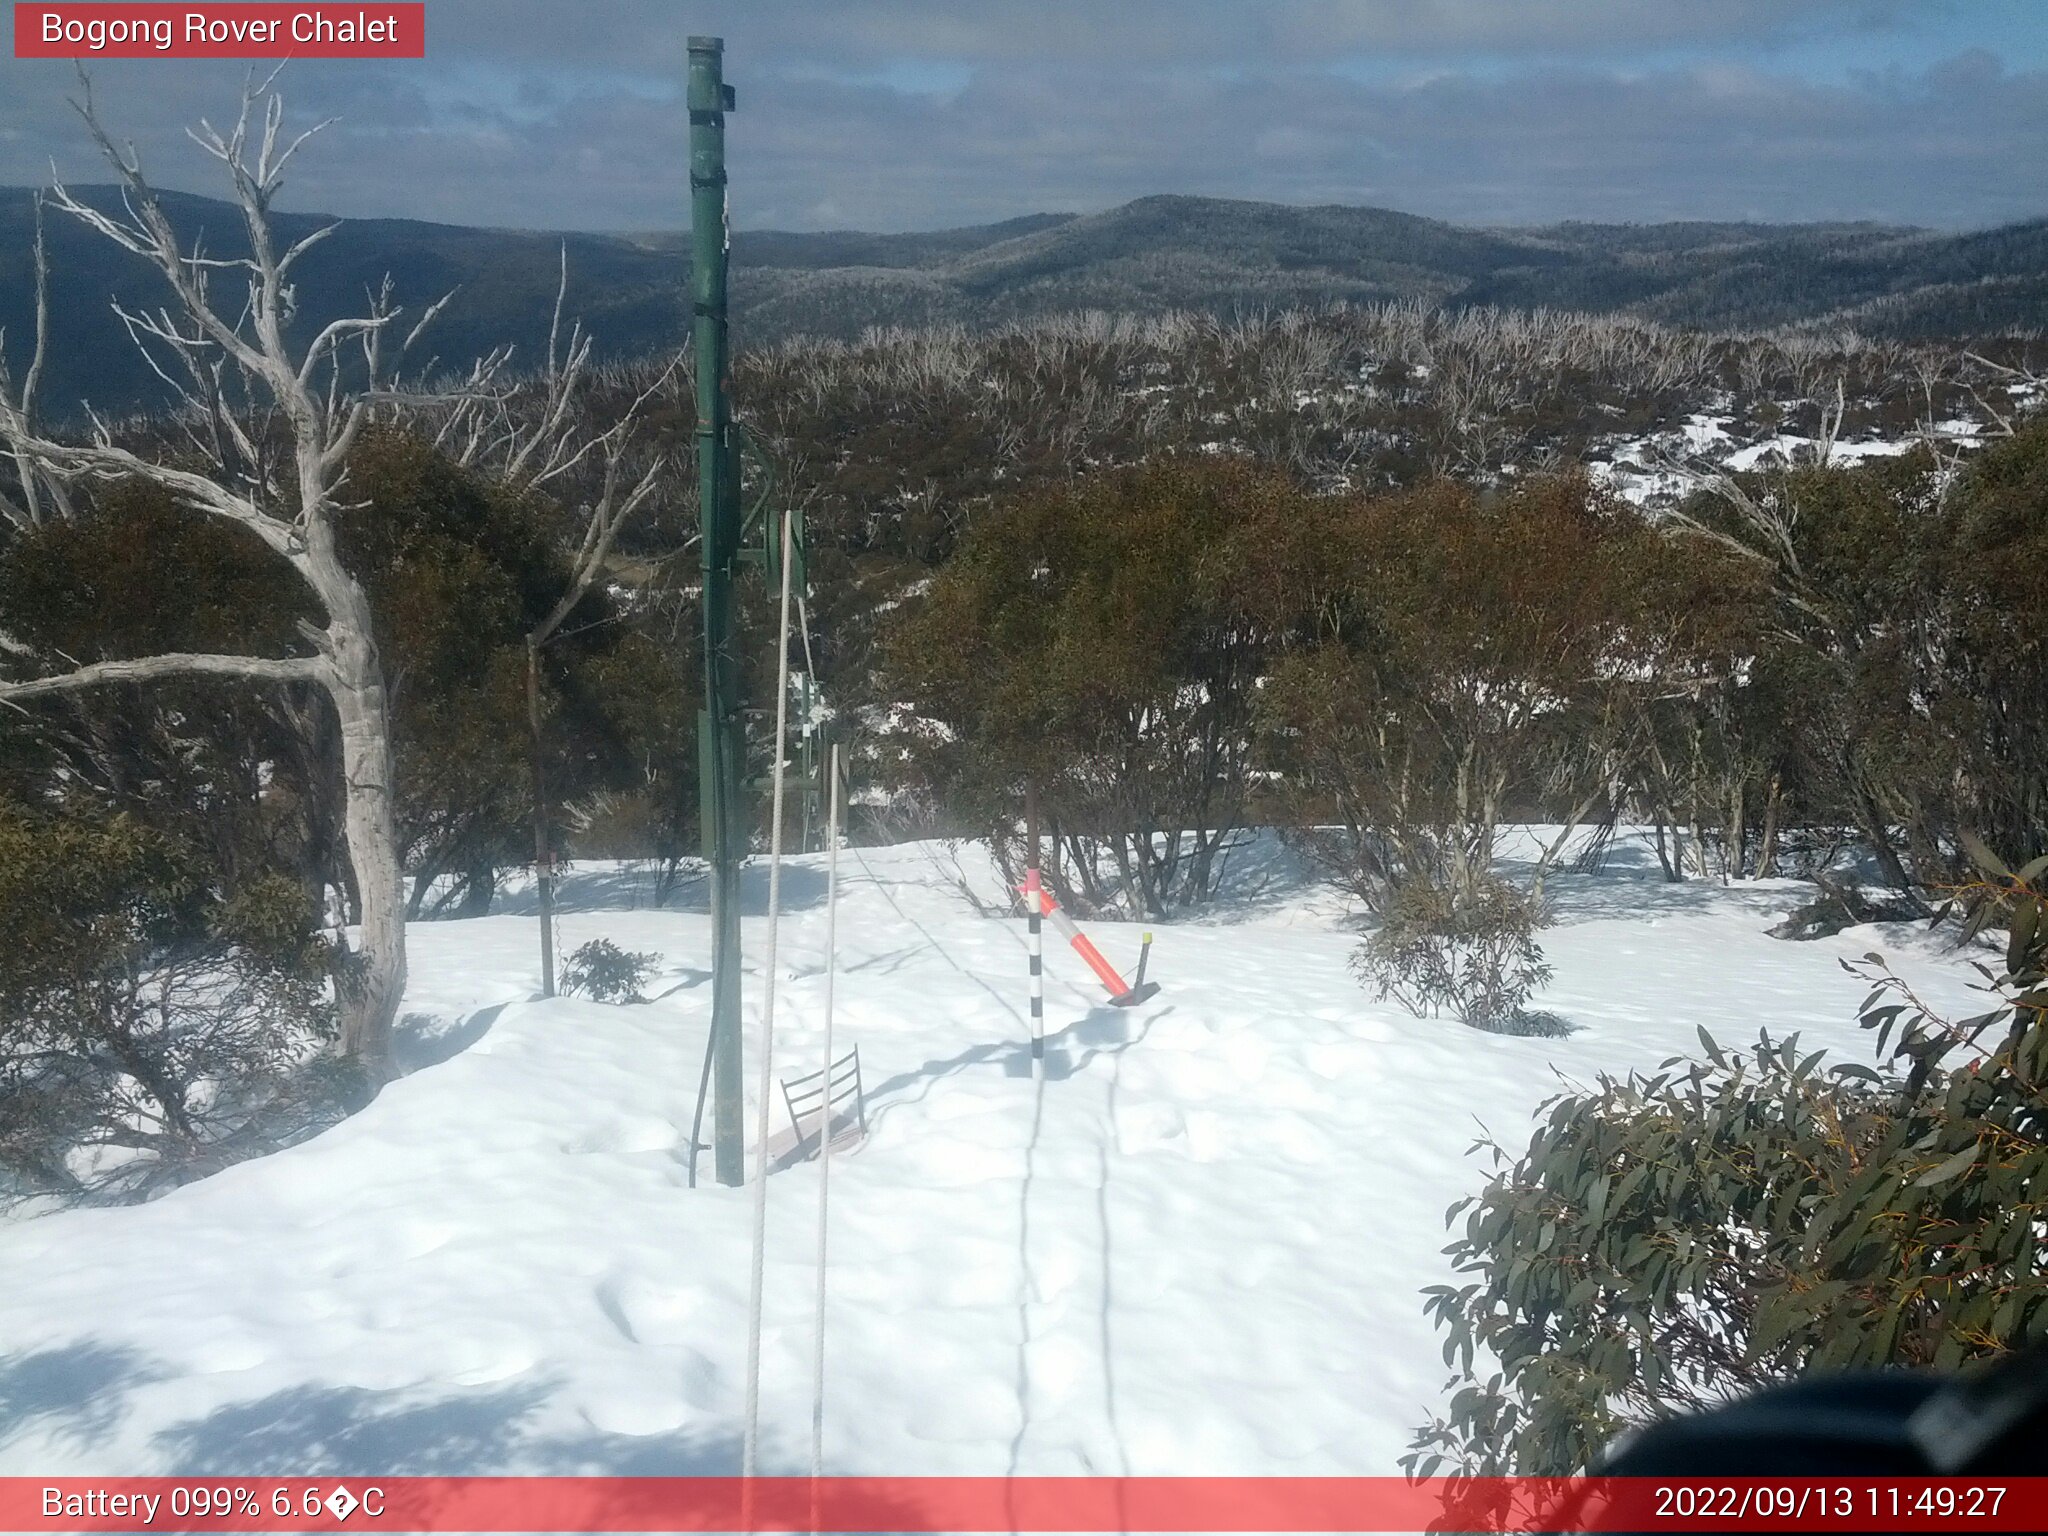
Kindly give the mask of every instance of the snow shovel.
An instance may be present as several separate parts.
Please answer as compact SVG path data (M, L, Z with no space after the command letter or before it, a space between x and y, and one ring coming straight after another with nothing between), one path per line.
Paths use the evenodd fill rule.
M1129 990L1111 998L1111 1006L1122 1007L1135 1006L1158 994L1160 988L1158 983L1146 981L1145 976L1153 936L1149 931L1142 935L1141 953L1134 981Z

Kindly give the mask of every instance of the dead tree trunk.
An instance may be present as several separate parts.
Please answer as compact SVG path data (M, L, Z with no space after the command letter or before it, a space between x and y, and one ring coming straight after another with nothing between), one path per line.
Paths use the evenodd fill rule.
M403 877L399 863L389 702L382 667L367 627L368 601L357 589L363 627L347 626L333 658L333 677L328 686L340 724L345 800L345 836L361 899L360 942L349 997L345 999L342 1049L381 1082L390 1072L393 1029L407 978Z
M173 676L211 676L250 682L317 682L333 704L341 738L343 831L360 906L360 937L338 980L343 1050L372 1092L393 1075L392 1032L406 980L405 914L397 836L390 700L366 589L341 557L334 521L351 449L377 402L393 399L385 365L403 354L442 306L435 304L387 358L382 337L400 316L385 287L366 316L333 321L300 349L285 340L295 307L293 266L333 225L278 250L268 215L287 163L309 135L282 142L282 101L265 85L247 89L230 135L205 127L193 137L228 171L249 244L249 256L227 260L185 250L131 147L118 148L95 116L88 81L79 107L91 134L123 185L122 214L105 214L56 187L54 204L157 269L170 285L177 306L150 313L116 310L161 377L173 380L161 357L188 377L181 387L188 449L151 460L115 444L109 427L96 420L90 444L63 444L40 435L29 397L0 386L0 430L24 476L61 486L80 480L143 479L166 489L195 514L226 520L254 536L289 566L315 599L327 622L300 626L312 654L284 657L176 654L96 663L55 675L0 681L0 701ZM230 369L241 381L233 396L269 402L284 432L248 426L223 404L222 376ZM215 305L209 286L227 273L247 285L225 305ZM188 467L195 456L214 467L208 474ZM361 355L342 367L343 347Z

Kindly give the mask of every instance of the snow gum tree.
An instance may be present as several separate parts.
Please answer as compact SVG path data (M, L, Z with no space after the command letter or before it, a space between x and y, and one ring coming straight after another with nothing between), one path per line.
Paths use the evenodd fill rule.
M1276 662L1257 709L1269 760L1285 778L1295 843L1365 904L1380 922L1355 959L1361 978L1418 1012L1451 1011L1480 1028L1521 1031L1539 1025L1521 1004L1548 973L1532 934L1544 923L1542 879L1575 828L1618 795L1639 586L1634 567L1647 540L1632 511L1596 496L1582 478L1536 479L1495 500L1448 481L1396 496L1329 498L1295 535L1313 594L1314 628ZM1562 820L1564 827L1538 854L1524 888L1508 885L1495 865L1499 825L1514 818Z
M275 554L317 606L318 618L299 624L296 655L168 653L97 661L59 673L0 680L0 703L115 684L198 677L256 686L315 683L334 710L342 765L344 837L360 900L360 939L340 971L341 1048L371 1093L392 1074L392 1028L406 978L405 914L396 827L391 704L366 586L346 559L338 534L349 452L388 388L389 372L438 306L404 334L387 288L361 317L334 320L302 344L292 337L294 268L333 230L330 225L281 250L272 236L270 211L289 161L314 130L285 139L282 100L268 86L251 84L230 133L203 126L193 136L225 169L242 216L246 254L215 255L180 240L130 145L118 146L101 125L87 85L79 106L88 130L120 180L119 211L106 211L58 186L52 203L159 271L170 302L153 313L121 312L130 334L182 400L187 443L148 456L117 444L107 424L96 419L89 442L63 442L46 435L33 414L33 366L20 391L0 388L0 430L20 467L21 502L8 506L11 521L30 526L62 502L62 488L89 481L143 480L168 490L193 514L234 526Z
M1252 708L1259 677L1281 635L1266 585L1277 576L1267 557L1306 498L1285 476L1238 462L1167 459L1022 496L978 521L921 605L892 632L888 685L924 719L912 737L912 767L952 810L994 832L999 858L1013 862L1026 782L1033 782L1058 855L1048 871L1063 899L1085 910L1160 917L1208 900L1221 876L1233 834L1245 824L1253 782Z
M1752 658L1739 689L1701 692L1670 720L1643 784L1657 799L1695 799L1694 790L1657 794L1689 756L1700 726L1736 745L1716 791L1726 803L1728 865L1742 872L1742 822L1763 807L1770 827L1851 828L1885 884L1931 911L1926 891L1966 875L1965 833L2002 847L2037 847L2048 835L2048 739L2048 657L2042 579L2048 506L2048 423L2037 419L1958 466L1923 451L1858 466L1805 466L1776 476L1714 474L1669 520L1675 558L1688 547L1742 573L1749 590L1730 613L1731 647ZM1745 764L1742 740L1769 751ZM1751 839L1767 863L1771 837Z
M1400 885L1419 881L1455 898L1477 890L1493 870L1498 827L1513 812L1545 806L1570 827L1580 822L1613 791L1622 718L1616 704L1630 654L1643 528L1630 509L1597 496L1582 478L1534 480L1497 501L1449 480L1390 497L1328 499L1299 536L1322 567L1318 631L1279 662L1259 704L1272 751L1298 794L1306 847L1373 911L1384 912Z

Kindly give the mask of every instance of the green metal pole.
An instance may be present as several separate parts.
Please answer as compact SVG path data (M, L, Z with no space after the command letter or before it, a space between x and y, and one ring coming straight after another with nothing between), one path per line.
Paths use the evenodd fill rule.
M692 212L692 294L699 473L704 636L704 705L699 718L700 816L704 853L709 866L713 934L712 1041L715 1167L719 1182L732 1187L744 1183L743 1108L740 999L739 866L746 852L747 829L741 801L743 725L732 587L741 534L728 393L727 264L729 241L723 117L736 103L722 76L722 38L690 37L688 86Z

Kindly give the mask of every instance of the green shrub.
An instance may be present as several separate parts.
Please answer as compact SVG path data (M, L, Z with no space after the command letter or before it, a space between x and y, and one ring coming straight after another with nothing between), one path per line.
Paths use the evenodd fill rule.
M1384 999L1391 996L1414 1013L1434 1016L1446 1008L1471 1027L1508 1034L1558 1034L1569 1028L1549 1015L1531 1014L1525 1006L1530 993L1548 980L1552 972L1533 936L1549 919L1539 899L1498 878L1486 877L1459 895L1420 881L1405 881L1394 891L1380 926L1353 956L1353 970Z
M915 723L894 743L906 749L904 789L930 792L959 824L986 827L1009 884L1022 880L1015 827L1027 783L1035 783L1043 826L1058 853L1047 873L1062 904L1081 913L1164 917L1211 901L1250 803L1254 705L1259 677L1278 634L1275 556L1307 501L1283 473L1235 460L1166 457L1137 467L1089 474L1003 502L983 515L919 601L888 624L884 697L914 702Z
M0 1206L41 1198L66 1203L141 1199L244 1158L285 1146L339 1117L344 1086L322 1069L321 1048L335 1037L326 946L313 937L303 887L277 876L254 876L228 901L213 893L193 852L131 819L40 815L0 805L0 1009Z
M1464 1283L1430 1287L1427 1309L1445 1335L1445 1360L1463 1369L1446 1414L1418 1432L1405 1465L1426 1473L1447 1462L1475 1474L1567 1475L1627 1425L1690 1410L1819 1368L1962 1364L2048 1335L2048 934L2041 859L2014 875L1997 866L1963 893L1973 931L1996 918L2011 925L2003 974L1986 973L2001 1003L1978 1018L1951 1022L1931 1014L1874 954L1852 970L1874 982L1860 1015L1889 1064L1822 1067L1823 1054L1764 1037L1749 1056L1725 1051L1701 1031L1705 1062L1668 1061L1652 1078L1600 1079L1597 1091L1556 1098L1525 1154L1476 1197L1451 1208L1468 1214L1450 1253ZM1498 1363L1486 1380L1474 1373L1482 1356Z
M583 944L569 955L562 971L562 990L565 995L586 995L596 1001L610 1003L637 1003L646 1001L642 991L645 982L662 957L656 952L637 953L624 951L607 939L600 938Z

